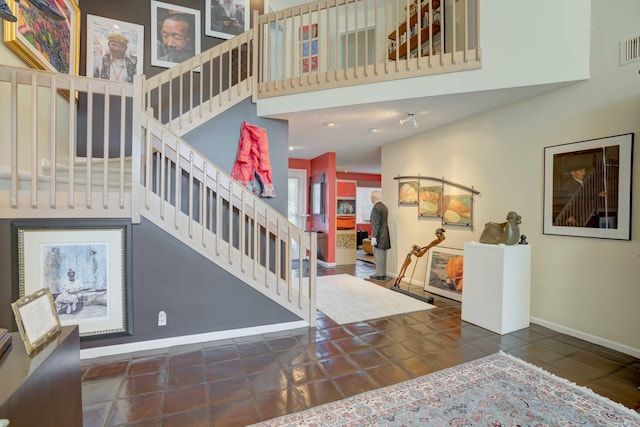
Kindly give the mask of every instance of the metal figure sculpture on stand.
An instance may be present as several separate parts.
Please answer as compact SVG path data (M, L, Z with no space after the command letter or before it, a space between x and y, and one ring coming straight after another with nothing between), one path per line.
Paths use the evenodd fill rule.
M423 247L419 247L418 245L413 245L411 250L406 257L403 265L393 285L395 287L399 287L401 281L405 274L406 270L410 264L412 255L418 258L422 257L429 249L439 244L447 238L444 236L445 230L442 228L438 228L435 232L437 238L428 245ZM409 282L410 284L417 265L417 261L413 269L411 277Z

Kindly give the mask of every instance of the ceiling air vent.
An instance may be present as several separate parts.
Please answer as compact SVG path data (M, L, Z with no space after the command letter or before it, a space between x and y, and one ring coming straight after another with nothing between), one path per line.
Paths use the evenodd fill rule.
M638 60L640 59L640 36L636 36L636 37L620 42L620 66L622 66Z

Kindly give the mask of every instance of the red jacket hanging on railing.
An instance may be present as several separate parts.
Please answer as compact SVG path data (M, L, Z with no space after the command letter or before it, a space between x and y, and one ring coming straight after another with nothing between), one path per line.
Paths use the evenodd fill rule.
M232 178L242 183L243 185L262 197L275 197L275 193L272 180L272 172L269 158L268 147L268 140L266 130L243 121L241 130L237 158L231 173ZM260 188L254 185L254 177L258 180Z

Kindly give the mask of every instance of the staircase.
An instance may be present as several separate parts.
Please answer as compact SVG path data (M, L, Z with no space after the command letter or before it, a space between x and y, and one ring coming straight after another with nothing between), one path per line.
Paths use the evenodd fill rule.
M0 168L0 218L130 218L134 224L143 216L224 269L308 322L312 327L315 323L315 258L307 255L316 252L315 233L305 233L199 153L171 129L148 114L142 106L144 79L138 78L134 85L4 66L0 66L0 91L10 93L7 109L11 111L8 129L10 134L1 150L8 153L9 167ZM234 104L243 93L233 86L217 95L225 107ZM126 120L133 120L132 135L125 135ZM94 157L93 153L99 145L102 157ZM206 112L201 108L202 116L207 118L215 108ZM308 274L303 273L304 263L308 263ZM97 138L93 128L101 128ZM177 70L168 70L167 75L175 74Z
M618 187L619 167L616 163L603 161L602 153L594 153L594 165L584 177L582 185L569 198L559 182L554 190L554 200L560 205L556 207L559 212L554 218L554 226L616 228L615 224L609 221L616 221L618 209ZM599 224L600 218L604 221L604 225Z
M303 232L182 139L182 135L250 96L255 103L262 97L454 71L480 68L477 21L468 11L477 9L473 0L466 0L451 8L442 7L440 14L428 13L415 23L412 18L418 2L406 0L350 0L335 2L316 2L261 16L254 15L254 28L149 79L139 76L129 84L0 65L0 96L10 101L0 105L0 114L9 120L0 133L0 218L129 218L135 224L145 217L174 237L314 326L315 322L316 262L316 234ZM316 70L305 69L299 27L316 25L325 60L320 59ZM379 55L360 58L339 57L340 44L331 34L345 34L343 42L372 43ZM417 33L404 41L405 57L391 55L386 45L390 33L398 34L408 29ZM439 0L420 1L421 12L438 8ZM376 30L362 36L352 30L362 26ZM441 35L436 50L434 30ZM306 278L303 264L308 263Z

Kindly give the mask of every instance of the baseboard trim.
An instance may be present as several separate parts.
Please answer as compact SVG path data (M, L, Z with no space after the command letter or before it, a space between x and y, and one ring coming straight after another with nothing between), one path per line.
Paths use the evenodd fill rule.
M566 327L534 317L530 318L531 323L537 324L558 332L596 344L630 355L636 358L640 358L640 349L627 346L623 344L585 333L581 331Z
M236 338L254 335L270 333L300 328L309 328L309 323L305 321L296 321L292 322L282 323L275 324L207 333L144 341L116 345L82 349L80 351L80 360L99 358L109 356L120 355L128 353L161 349L181 345L185 345L225 339Z

